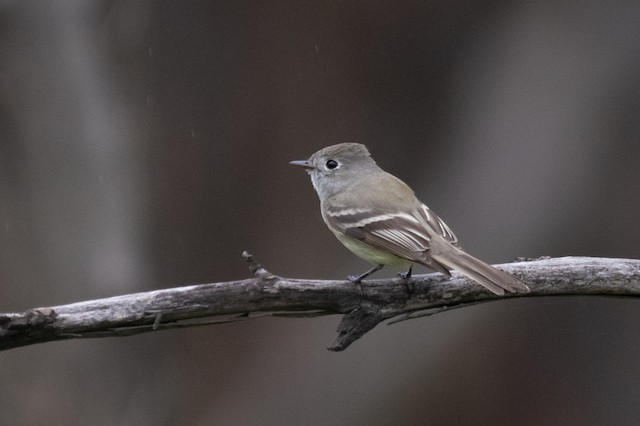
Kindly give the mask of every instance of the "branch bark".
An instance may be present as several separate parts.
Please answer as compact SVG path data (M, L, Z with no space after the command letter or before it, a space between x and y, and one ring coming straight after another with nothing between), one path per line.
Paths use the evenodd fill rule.
M244 320L266 315L281 316L309 316L345 314L338 327L338 337L328 349L335 351L343 350L382 321L393 318L392 323L478 303L511 298L565 295L593 295L631 297L640 297L640 260L578 257L555 258L504 264L499 267L512 273L530 286L531 293L496 296L463 276L454 272L451 279L440 274L414 275L414 290L409 295L406 285L398 278L366 281L358 286L346 281L313 280L283 278L271 274L245 251L243 255L249 263L254 278L237 281L196 285L125 295L58 306L32 309L25 312L0 314L0 350L63 339L126 336L152 331Z

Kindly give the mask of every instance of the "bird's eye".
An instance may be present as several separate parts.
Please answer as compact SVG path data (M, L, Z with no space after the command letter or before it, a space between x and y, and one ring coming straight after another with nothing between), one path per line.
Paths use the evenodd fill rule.
M337 168L338 166L338 162L334 160L328 160L326 163L326 167L331 170Z

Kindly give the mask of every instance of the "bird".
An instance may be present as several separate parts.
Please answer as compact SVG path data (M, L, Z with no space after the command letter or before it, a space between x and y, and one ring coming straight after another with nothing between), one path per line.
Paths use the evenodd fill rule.
M511 274L496 268L472 256L464 251L449 226L417 198L413 190L400 179L380 168L371 156L366 146L358 143L341 143L320 149L307 160L290 161L290 164L306 169L319 198L322 217L329 229L346 248L374 266L358 276L348 276L349 280L357 284L370 275L388 265L410 268L402 276L409 284L413 265L418 264L451 277L450 270L457 270L469 278L497 295L504 295L506 291L513 293L525 293L529 291L528 286Z

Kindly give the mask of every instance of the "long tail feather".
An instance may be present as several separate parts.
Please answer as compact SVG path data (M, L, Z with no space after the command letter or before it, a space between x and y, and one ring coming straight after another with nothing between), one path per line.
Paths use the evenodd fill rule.
M512 275L506 272L495 268L444 241L436 247L432 247L431 256L437 262L449 268L458 270L494 293L499 295L503 295L505 290L514 293L524 293L529 292L529 288L522 282Z

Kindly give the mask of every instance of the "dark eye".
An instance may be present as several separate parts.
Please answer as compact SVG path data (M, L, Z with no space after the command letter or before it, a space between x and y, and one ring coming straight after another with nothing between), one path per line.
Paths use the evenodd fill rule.
M335 169L337 166L338 168L338 162L334 160L328 160L326 163L326 167L329 169Z

